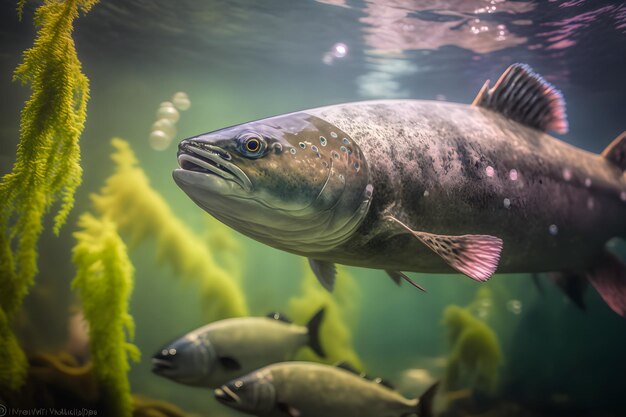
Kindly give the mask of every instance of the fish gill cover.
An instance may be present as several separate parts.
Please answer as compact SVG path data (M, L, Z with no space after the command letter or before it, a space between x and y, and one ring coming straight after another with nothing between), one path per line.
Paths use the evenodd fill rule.
M26 359L15 341L15 337L9 327L9 321L19 309L37 273L37 243L43 230L42 219L57 202L60 206L54 218L54 232L58 233L73 205L74 193L81 181L80 152L78 141L84 126L89 89L88 79L82 72L72 36L73 24L80 12L87 13L98 0L68 0L63 2L47 0L35 11L35 24L38 28L34 46L24 52L23 61L15 70L14 79L31 86L31 95L23 107L21 115L20 138L13 170L2 178L0 184L0 278L0 349L10 356L0 364L0 387L18 388L23 384L26 374ZM20 18L27 0L19 0L18 13Z

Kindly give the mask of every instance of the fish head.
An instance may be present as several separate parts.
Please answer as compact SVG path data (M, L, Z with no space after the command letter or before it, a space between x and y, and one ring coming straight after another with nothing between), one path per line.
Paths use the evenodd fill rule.
M153 355L152 362L152 371L156 374L187 385L203 386L215 369L216 357L215 351L207 338L191 333L166 345L159 351Z
M231 381L221 387L214 390L214 395L218 402L237 410L249 414L260 415L264 415L270 412L275 407L277 400L276 391L271 372L267 369L262 369L237 379Z
M260 120L185 139L179 144L178 159L180 168L173 172L174 180L185 193L203 209L227 225L261 242L283 249L305 254L328 250L346 240L359 225L367 212L372 194L367 164L358 146L351 138L334 126L305 112L301 112Z

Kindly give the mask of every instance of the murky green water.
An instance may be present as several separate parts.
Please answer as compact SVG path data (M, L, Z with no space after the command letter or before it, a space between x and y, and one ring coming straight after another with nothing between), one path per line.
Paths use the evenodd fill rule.
M92 87L86 128L82 138L84 178L70 220L58 239L46 232L40 245L40 273L18 327L26 347L56 351L67 348L69 311L76 298L68 286L75 273L71 262L72 234L79 214L90 209L89 193L97 192L113 171L111 137L127 139L154 188L184 223L214 252L224 241L210 241L211 232L228 233L206 220L206 216L172 181L171 172L176 166L176 143L181 138L264 117L330 104L376 98L413 98L470 103L486 79L495 79L512 62L526 62L563 92L567 105L571 131L561 139L597 153L626 128L624 67L626 52L626 7L620 2L562 1L376 1L134 1L104 0L87 16L77 21L76 46ZM585 311L577 307L544 277L539 288L528 275L497 275L484 285L458 275L411 275L429 291L425 294L405 284L398 288L380 271L345 267L349 282L335 300L349 336L346 340L369 374L385 376L407 395L417 395L445 375L451 348L442 316L449 305L465 307L496 332L502 351L495 391L470 401L464 390L457 390L448 415L519 415L618 416L626 412L622 393L626 371L626 322L610 310L591 287L585 294ZM207 298L201 297L201 279L180 279L165 253L158 260L156 239L149 237L134 242L125 233L136 272L131 311L137 325L135 342L142 352L142 360L131 367L130 378L133 392L172 402L186 411L204 416L238 415L215 402L210 390L183 386L151 374L151 357L163 344L206 323ZM312 294L311 307L325 297L306 287L307 265L303 258L277 251L233 232L227 236L237 244L216 255L223 268L233 274L251 315L297 310L292 299ZM12 2L3 2L0 59L0 82L3 94L0 113L0 173L9 172L18 136L19 111L28 91L9 80L23 49L32 44L32 5L22 23L17 22ZM148 139L158 106L180 90L188 94L192 107L179 115L176 137L167 149L155 150Z

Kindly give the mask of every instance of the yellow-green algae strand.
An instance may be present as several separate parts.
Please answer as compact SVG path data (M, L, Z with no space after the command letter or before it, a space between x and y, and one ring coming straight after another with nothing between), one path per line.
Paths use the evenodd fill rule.
M114 221L122 233L128 235L132 244L148 240L156 241L158 258L169 263L177 275L190 280L200 280L205 322L226 318L248 315L248 309L244 295L233 274L219 264L203 238L195 234L181 219L177 217L162 196L151 187L148 179L128 143L122 139L114 138L111 143L115 149L112 158L116 165L114 173L107 180L100 193L92 196L94 206L101 215ZM214 236L219 242L230 241L225 231ZM226 228L214 221L214 228Z
M327 363L345 362L359 370L363 370L363 364L355 348L351 329L355 328L358 312L360 296L358 287L351 276L343 268L339 267L334 291L331 293L322 287L306 262L304 262L303 267L304 273L301 294L293 298L289 302L287 310L296 323L306 323L321 307L325 308L325 315L320 330L320 338L322 347L326 354L326 358L320 358L309 349L303 351L298 355L298 359L318 362L322 360Z
M502 361L503 356L498 339L494 331L485 323L473 315L468 309L453 305L445 308L443 321L447 329L448 342L450 347L445 376L445 389L450 390L456 390L470 388L487 393L493 393L497 387L498 379L498 369Z
M96 377L104 392L107 410L111 415L123 417L132 416L132 400L127 374L129 370L129 359L139 360L139 349L128 341L134 337L134 321L128 312L130 295L132 294L134 269L127 254L126 246L118 234L116 224L105 217L98 219L89 214L83 214L79 220L80 231L74 234L77 242L73 250L73 261L78 271L71 287L77 290L81 300L85 318L89 324L90 349Z
M26 375L27 363L23 352L15 346L15 338L7 324L20 308L37 272L37 244L43 228L42 219L55 203L61 204L54 218L54 232L58 233L73 205L74 194L81 181L79 138L83 130L89 93L88 78L82 73L72 34L74 21L81 11L87 13L98 0L69 0L63 1L47 0L35 11L35 24L38 28L33 47L24 52L23 61L14 72L14 79L30 85L31 95L21 112L20 136L13 170L0 180L0 293L0 347L5 355L0 376L0 386L16 389L22 385ZM20 17L26 0L19 0L18 9Z

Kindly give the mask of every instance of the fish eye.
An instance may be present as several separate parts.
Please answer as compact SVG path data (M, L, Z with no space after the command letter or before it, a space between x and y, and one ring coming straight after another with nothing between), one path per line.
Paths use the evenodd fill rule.
M255 133L248 132L241 135L238 139L240 152L245 156L252 158L257 158L261 156L267 147L266 140L262 136Z
M245 144L246 148L249 152L256 152L260 149L261 145L259 139L254 137L252 138L247 139Z

